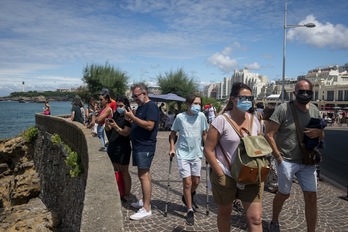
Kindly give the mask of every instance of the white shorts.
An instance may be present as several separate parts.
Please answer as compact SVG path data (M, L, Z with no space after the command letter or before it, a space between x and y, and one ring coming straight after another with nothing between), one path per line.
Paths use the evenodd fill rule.
M200 177L201 172L202 160L201 158L197 158L193 160L191 160L177 159L178 168L180 177L183 178L185 178L191 176L196 176Z
M284 160L279 164L276 162L278 177L278 191L283 194L289 194L291 190L293 177L296 176L300 186L301 186L302 191L311 192L317 192L317 186L316 169L315 165L307 165L294 163Z

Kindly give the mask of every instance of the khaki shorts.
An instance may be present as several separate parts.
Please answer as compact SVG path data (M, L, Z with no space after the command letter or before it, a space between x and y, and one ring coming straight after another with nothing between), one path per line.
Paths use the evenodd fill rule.
M238 189L236 182L232 177L226 175L218 177L215 173L211 171L210 174L210 178L212 186L212 190L214 201L219 205L224 205L232 203L234 199L238 198L243 202L249 202L247 203L258 202L262 202L262 197L264 189L264 183L251 185L246 185L244 190Z

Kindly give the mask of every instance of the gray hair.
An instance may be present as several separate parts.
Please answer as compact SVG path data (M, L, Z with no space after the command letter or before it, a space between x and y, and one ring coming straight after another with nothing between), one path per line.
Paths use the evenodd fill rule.
M146 85L143 83L136 83L131 86L131 91L134 91L134 89L139 88L140 88L140 89L142 92L147 94L148 93L148 89Z

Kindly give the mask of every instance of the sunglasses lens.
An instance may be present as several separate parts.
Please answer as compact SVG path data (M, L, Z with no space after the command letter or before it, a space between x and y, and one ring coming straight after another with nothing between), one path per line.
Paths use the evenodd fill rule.
M313 95L313 91L311 90L298 90L298 94L302 94Z
M252 96L239 96L239 100L242 101L253 101L254 97Z

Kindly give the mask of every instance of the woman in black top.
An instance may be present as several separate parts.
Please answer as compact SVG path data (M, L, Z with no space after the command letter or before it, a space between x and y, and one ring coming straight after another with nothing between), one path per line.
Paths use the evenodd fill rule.
M131 152L130 137L129 137L131 130L131 125L129 121L125 117L124 111L127 109L130 109L130 105L129 100L125 97L119 97L117 100L117 107L116 111L113 115L113 118L106 121L105 127L107 136L109 141L109 144L107 148L107 152L112 163L115 171L120 171L122 175L124 183L124 187L125 193L123 197L126 200L130 200L131 183L131 179L128 168L130 160Z

